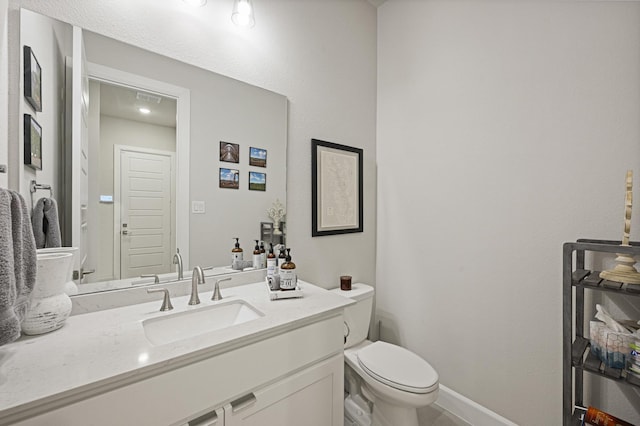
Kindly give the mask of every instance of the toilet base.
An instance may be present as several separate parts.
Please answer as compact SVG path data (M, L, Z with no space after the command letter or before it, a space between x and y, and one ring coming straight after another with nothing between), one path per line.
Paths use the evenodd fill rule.
M363 395L373 403L373 407L371 417L371 426L418 426L417 408L413 406L403 405L399 405L394 402L387 401L375 395L375 393L363 382L361 389Z

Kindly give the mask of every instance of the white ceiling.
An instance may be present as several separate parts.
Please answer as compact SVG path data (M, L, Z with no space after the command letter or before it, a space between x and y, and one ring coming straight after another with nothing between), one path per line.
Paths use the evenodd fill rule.
M176 114L177 108L175 99L155 94L132 88L109 84L102 82L100 85L100 114L120 118L152 124L176 128ZM145 107L151 110L151 113L144 115L137 110L141 107ZM144 99L149 96L159 99L159 104L156 100L149 101Z

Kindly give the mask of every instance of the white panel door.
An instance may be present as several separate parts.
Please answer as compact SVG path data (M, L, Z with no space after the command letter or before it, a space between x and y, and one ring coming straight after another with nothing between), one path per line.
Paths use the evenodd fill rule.
M171 272L172 243L172 187L171 183L172 169L172 158L170 152L166 155L152 153L123 150L120 153L120 198L121 202L120 221L120 262L121 278L137 277L143 274L157 274Z

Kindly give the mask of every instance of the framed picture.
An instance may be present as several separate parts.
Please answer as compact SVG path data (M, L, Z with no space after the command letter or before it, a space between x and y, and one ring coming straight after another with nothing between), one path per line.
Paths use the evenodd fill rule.
M42 128L30 114L24 114L24 164L38 170L42 170Z
M250 148L249 165L259 167L267 167L267 150L259 148L251 147Z
M224 168L219 168L219 187L222 188L235 189L239 189L239 170Z
M257 172L249 171L249 190L260 191L266 191L266 173Z
M363 232L363 149L312 139L312 236L319 236Z
M234 163L239 163L239 157L240 159L239 150L239 145L237 144L221 141L220 142L220 161Z
M41 68L31 48L25 45L23 49L24 61L24 95L26 99L36 112L42 112L42 101L41 97L42 95Z

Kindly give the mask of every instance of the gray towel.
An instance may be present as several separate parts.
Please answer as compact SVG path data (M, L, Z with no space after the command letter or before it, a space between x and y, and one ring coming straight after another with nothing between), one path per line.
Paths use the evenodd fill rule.
M37 202L33 210L32 220L33 230L37 248L61 247L61 237L57 205L55 199L51 198L40 198Z
M20 324L28 308L29 298L35 284L37 266L36 247L27 206L23 198L19 193L8 190L0 189L0 252L3 256L0 256L0 346L13 341L20 337Z

